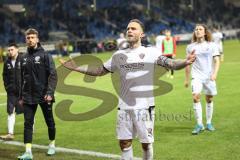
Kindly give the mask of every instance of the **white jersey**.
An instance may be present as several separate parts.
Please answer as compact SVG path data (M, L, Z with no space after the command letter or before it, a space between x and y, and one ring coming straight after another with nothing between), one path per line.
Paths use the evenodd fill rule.
M148 47L140 46L140 47L133 49L128 48L128 49L116 51L113 55L108 61L104 63L104 67L111 72L119 71L120 77L120 83L119 107L121 109L131 110L136 109L143 109L148 107L154 105L153 86L154 71L154 67L158 57L161 55L161 51L154 47Z
M156 37L156 46L157 48L162 50L162 44L163 40L167 37L164 35L160 35Z
M207 42L205 41L201 43L194 42L196 43L191 43L191 44L187 46L186 53L189 54L194 50L195 50L196 58L195 62L192 65L192 71L191 69L192 78L196 79L195 78L203 80L209 79L213 70L213 57L219 55L218 49L217 49L216 45L212 42Z
M219 52L223 52L223 43L222 45L223 34L221 32L217 31L217 32L212 33L213 42L216 44L219 50Z

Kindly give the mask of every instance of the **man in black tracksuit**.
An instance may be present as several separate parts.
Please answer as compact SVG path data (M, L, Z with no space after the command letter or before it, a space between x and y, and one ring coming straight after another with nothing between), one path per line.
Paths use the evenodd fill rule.
M18 114L23 113L23 109L18 102L19 102L20 76L20 60L21 58L18 52L18 46L14 43L10 43L12 44L9 44L7 49L8 55L3 67L3 75L2 73L3 78L4 86L7 93L7 103L8 123L8 134L6 135L0 136L0 139L7 140L13 140L14 138L14 133L15 117L15 113Z
M31 148L33 129L34 117L37 109L38 103L42 110L46 123L48 127L48 134L50 142L49 147L47 154L50 155L55 155L55 136L56 132L54 119L53 114L52 107L54 100L54 93L57 83L57 75L55 67L54 62L51 55L47 54L41 46L39 42L38 35L38 31L30 27L25 33L26 40L27 46L27 53L22 57L21 64L21 74L22 78L21 87L21 97L24 109L24 142L26 146L26 151L23 155L18 157L18 158L22 160L27 159L33 159Z

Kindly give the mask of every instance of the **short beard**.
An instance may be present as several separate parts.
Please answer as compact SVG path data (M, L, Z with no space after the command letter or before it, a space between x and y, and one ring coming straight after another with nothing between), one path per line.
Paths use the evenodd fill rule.
M127 41L130 47L137 43L138 41L135 39L130 41L128 39Z

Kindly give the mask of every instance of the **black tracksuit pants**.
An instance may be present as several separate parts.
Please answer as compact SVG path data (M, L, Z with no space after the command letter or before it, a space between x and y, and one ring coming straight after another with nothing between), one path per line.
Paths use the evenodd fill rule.
M33 127L35 114L37 109L38 104L23 104L24 106L24 143L32 143ZM48 132L49 140L55 140L55 136L56 132L55 125L52 108L52 103L50 104L44 102L39 104L42 110L44 117L46 123L48 127Z
M174 70L171 70L171 74L173 77L174 74ZM167 56L168 58L173 59L173 56Z

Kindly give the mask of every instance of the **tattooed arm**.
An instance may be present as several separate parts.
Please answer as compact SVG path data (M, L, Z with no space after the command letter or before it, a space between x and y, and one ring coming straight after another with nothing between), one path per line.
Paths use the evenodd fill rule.
M62 59L59 60L61 64L65 67L70 70L79 72L85 74L93 76L102 76L108 73L110 72L106 69L105 69L103 65L96 68L89 68L86 66L77 66L73 60L70 60L66 61Z
M191 54L189 54L185 60L181 60L177 59L178 60L171 59L164 56L159 56L157 62L157 64L168 69L177 70L179 70L187 66L188 65L192 64L195 60L196 59L196 55L194 54L194 50Z

